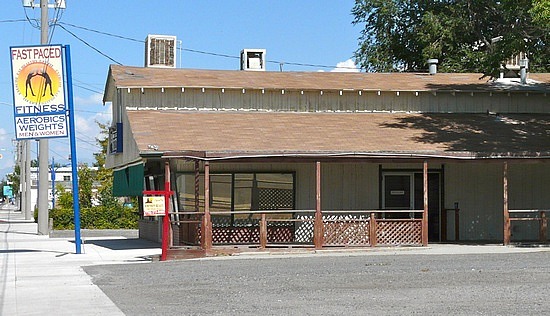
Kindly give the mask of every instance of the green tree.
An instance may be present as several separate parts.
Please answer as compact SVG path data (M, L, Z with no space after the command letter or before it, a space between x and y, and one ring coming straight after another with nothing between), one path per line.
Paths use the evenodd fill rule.
M100 136L96 140L101 148L100 152L94 154L96 162L92 165L98 169L96 171L84 164L79 166L78 170L79 188L79 195L81 228L96 229L137 228L138 224L139 215L135 207L126 207L121 204L117 198L112 195L112 182L113 174L112 170L105 168L105 161L107 153L108 139L108 125L96 122L100 128L101 132ZM57 188L57 199L56 208L49 214L54 220L54 229L74 229L73 200L73 196L71 192L66 191L60 184ZM93 185L97 185L100 205L93 205L92 200L92 191Z
M78 167L79 197L79 204L81 208L92 208L92 201L93 193L92 191L94 179L94 174L92 170L85 164L78 166ZM67 191L62 184L57 184L55 190L57 199L57 207L64 208L73 209L73 195L71 191Z
M440 70L446 72L479 72L496 77L503 61L521 52L528 53L531 71L550 71L550 49L548 41L550 34L550 12L548 0L374 0L356 0L352 13L354 17L353 24L364 26L359 41L359 46L355 53L356 63L368 71L414 71L426 68L426 60L430 58L439 58Z
M11 183L12 193L13 191L14 196L17 196L19 191L20 185L20 167L19 165L15 165L14 170L14 172L6 175L7 181Z
M118 199L114 197L112 192L113 180L113 171L109 169L105 168L105 164L108 146L108 141L109 129L108 125L96 121L100 130L100 136L96 140L98 144L101 148L101 152L94 153L95 160L94 165L97 169L96 178L99 183L98 193L98 197L102 205L113 207L119 204Z
M85 164L83 164L78 167L78 175L79 199L79 203L81 208L88 208L92 207L92 201L93 195L92 188L93 190L94 175L92 169Z
M56 198L57 203L55 207L65 209L71 209L72 211L73 205L73 197L72 192L66 190L64 186L62 184L58 183L55 188Z

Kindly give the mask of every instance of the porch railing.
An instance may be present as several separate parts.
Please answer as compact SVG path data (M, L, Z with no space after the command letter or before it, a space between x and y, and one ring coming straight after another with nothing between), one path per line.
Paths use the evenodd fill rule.
M216 211L210 212L212 219L212 244L217 245L245 245L263 248L282 246L310 247L314 246L315 230L322 229L322 243L323 247L375 246L379 245L390 246L413 245L422 245L422 214L423 210L322 210L322 225L315 226L315 210L263 210L261 211ZM201 227L204 213L190 212L172 212L171 217L173 246L189 244L200 244L201 234Z
M510 216L509 221L539 221L539 242L547 242L547 221L548 219L546 215L547 212L550 212L550 210L540 209L526 209L522 210L509 210Z

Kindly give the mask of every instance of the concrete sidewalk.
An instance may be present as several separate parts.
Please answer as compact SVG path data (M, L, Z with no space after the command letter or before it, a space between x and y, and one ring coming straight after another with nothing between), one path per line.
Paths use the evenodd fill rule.
M119 308L92 282L90 276L83 271L82 267L101 264L141 263L150 262L152 257L158 257L161 251L158 244L133 238L115 237L83 237L82 254L75 254L74 238L50 238L46 236L37 235L37 225L33 222L24 220L24 214L4 206L0 211L0 315L123 315ZM326 249L315 251L274 251L243 253L232 256L202 258L193 260L210 260L261 259L303 256L370 256L422 254L427 255L483 254L492 253L550 252L550 247L545 246L519 247L515 246L485 245L429 244L429 247L382 247L355 249Z
M82 254L75 254L74 234L72 238L50 238L46 236L37 235L37 226L34 222L24 221L24 214L4 206L0 211L0 315L123 315L119 308L96 286L91 282L91 278L83 271L82 266L101 264L130 263L150 262L152 257L159 255L161 251L158 244L136 239L127 239L123 237L83 237Z

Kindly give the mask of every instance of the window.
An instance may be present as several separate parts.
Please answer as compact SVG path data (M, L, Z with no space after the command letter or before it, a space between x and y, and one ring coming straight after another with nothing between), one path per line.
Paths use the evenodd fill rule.
M71 181L71 177L68 175L64 175L63 177L63 181Z
M249 224L256 221L261 214L254 214L253 211L272 210L295 210L295 198L294 187L295 177L294 173L222 173L210 175L210 211L218 214L212 216L214 226L230 227ZM201 174L196 183L194 173L177 174L176 185L179 210L194 211L196 207L195 202L195 188L198 184L199 200L199 212L204 212L204 175ZM272 217L292 218L292 213L272 214ZM228 212L226 216L218 213ZM237 212L235 215L230 212Z

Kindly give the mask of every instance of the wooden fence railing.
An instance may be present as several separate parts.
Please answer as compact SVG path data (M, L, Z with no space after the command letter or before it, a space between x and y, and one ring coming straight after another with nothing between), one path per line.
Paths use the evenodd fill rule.
M318 229L322 230L322 247L375 246L379 245L390 246L413 245L423 245L422 234L423 225L422 210L323 210L321 225L316 225L315 218L315 210L264 210L262 211L218 211L210 212L212 219L211 223L212 241L213 245L250 245L265 248L274 246L291 245L307 247L313 246L315 233ZM173 246L188 244L200 244L202 220L204 213L190 212L171 212L172 242Z
M546 212L550 212L550 210L534 209L524 210L509 210L510 215L509 220L512 221L539 221L539 242L547 242L547 220ZM516 217L520 215L524 215L520 217Z

